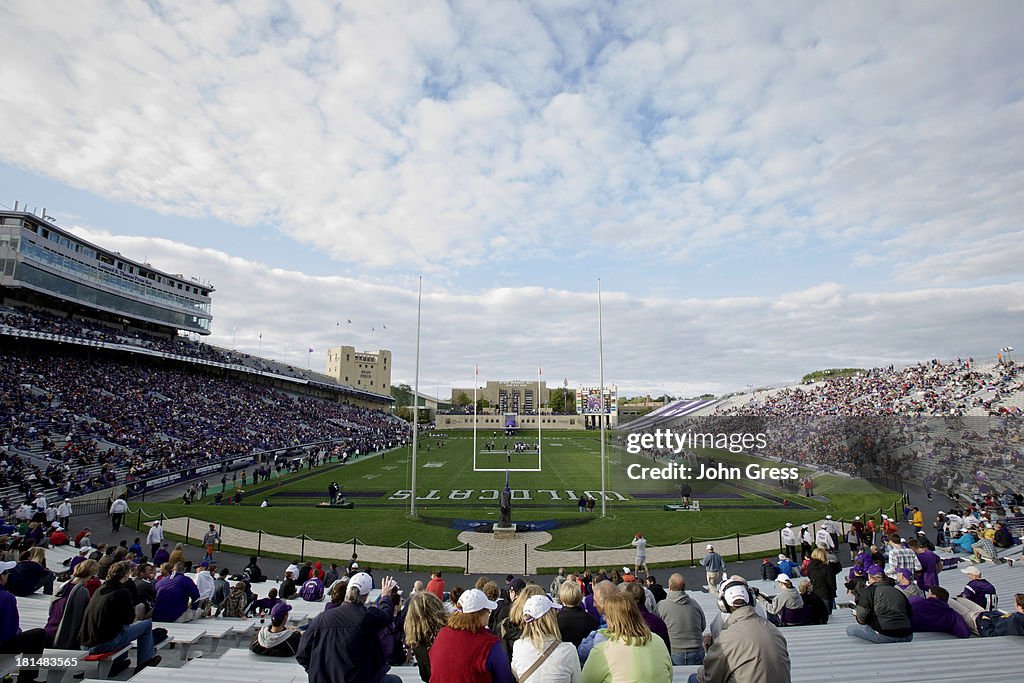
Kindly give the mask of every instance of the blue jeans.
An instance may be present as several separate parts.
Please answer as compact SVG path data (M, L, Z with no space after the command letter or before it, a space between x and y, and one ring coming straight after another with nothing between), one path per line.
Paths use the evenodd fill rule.
M134 622L133 624L124 627L119 635L107 642L88 649L90 654L111 652L119 650L133 641L138 641L138 657L137 662L140 666L153 658L154 646L152 631L152 621L148 619Z
M703 647L688 651L676 652L671 654L671 658L673 666L698 665L703 664L705 653Z
M846 630L847 635L860 638L869 642L880 644L902 642L910 642L913 638L912 634L904 637L893 637L882 634L865 624L854 624L848 626Z

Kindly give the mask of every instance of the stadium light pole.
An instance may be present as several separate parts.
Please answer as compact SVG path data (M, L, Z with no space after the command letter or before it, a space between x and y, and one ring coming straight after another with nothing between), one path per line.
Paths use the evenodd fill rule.
M599 417L601 422L600 445L601 467L601 496L602 517L606 517L606 497L605 436L604 367L603 354L603 325L602 302L601 281L599 277L598 284L599 341L599 371L601 411Z
M422 288L422 276L419 276L419 285L417 311L415 368L413 407L412 413L413 419L412 429L413 433L412 452L411 496L410 501L410 514L415 517L416 511L416 487L417 465L418 421L419 381L420 347L420 335Z

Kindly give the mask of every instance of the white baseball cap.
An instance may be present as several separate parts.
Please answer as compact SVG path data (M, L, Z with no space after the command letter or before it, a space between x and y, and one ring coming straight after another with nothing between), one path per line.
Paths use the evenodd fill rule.
M371 576L364 572L359 572L351 577L348 582L349 587L354 586L358 587L360 595L368 595L373 587L373 580Z
M550 609L561 609L561 607L553 602L547 595L536 595L529 598L524 605L523 610L525 623L529 623L544 616Z
M732 585L724 591L723 596L726 603L731 606L734 606L736 602L741 602L745 605L749 604L750 598L746 584L738 585Z
M787 522L785 525L788 529L789 528L793 526L792 523Z
M780 573L776 578L775 581L780 583L785 582L791 582L791 578L788 575Z
M628 574L632 573L631 572L631 570L627 567L624 566L623 569L623 573Z
M979 567L974 566L970 566L961 570L963 573L980 577L982 573Z
M458 601L458 608L464 613L474 613L485 609L489 610L493 610L497 608L497 603L488 599L482 591L474 588L466 591L461 595Z
M711 544L707 544L709 545L706 545L706 550L713 550L713 546Z
M787 559L787 556L784 554L779 554L778 556L779 560L783 560Z
M831 520L832 518L833 517L829 514L830 515L826 515L826 520Z
M17 562L9 561L7 562L0 562L0 574L7 572L11 570L17 566Z

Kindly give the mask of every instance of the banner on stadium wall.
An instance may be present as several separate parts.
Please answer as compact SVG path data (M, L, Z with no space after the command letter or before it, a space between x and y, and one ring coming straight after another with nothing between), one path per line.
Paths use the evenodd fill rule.
M188 468L174 472L138 481L130 482L126 485L128 496L137 496L149 491L157 490L212 473L221 472L225 467L227 471L249 466L254 463L255 459L253 455L249 455L202 466Z

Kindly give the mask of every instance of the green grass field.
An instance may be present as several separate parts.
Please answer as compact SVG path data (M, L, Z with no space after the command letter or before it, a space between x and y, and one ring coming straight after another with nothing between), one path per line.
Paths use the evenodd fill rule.
M510 467L509 484L514 493L513 520L517 522L556 521L547 549L564 549L586 542L593 548L626 545L636 531L643 531L652 545L679 543L692 536L700 540L775 530L789 521L796 524L817 519L827 513L850 517L889 507L898 496L865 481L823 475L817 479L816 492L828 501L810 500L770 485L746 482L739 488L725 482L691 482L703 509L700 513L664 511L665 503L679 503L673 484L644 484L628 480L624 473L628 464L663 465L632 456L610 442L607 447L607 516L600 517L601 472L597 432L544 432L542 462L536 453L512 454L511 460L504 454L477 454L476 467L498 470L488 472L474 471L472 433L454 432L447 439L425 438L418 448L416 518L410 516L412 468L410 447L343 465L331 465L286 476L247 490L243 506L212 506L206 500L190 506L172 502L142 504L146 515L195 516L232 526L291 536L303 533L316 539L344 542L356 538L363 544L397 546L409 541L426 548L452 548L459 544L453 520L496 521L499 515L496 497L505 484L505 467ZM315 506L327 500L329 482L338 481L355 509L319 509ZM704 453L730 465L743 466L756 460L726 452L708 451ZM591 491L598 500L595 513L578 513L576 500L584 491ZM478 450L492 440L500 450L513 440L479 432ZM518 437L531 444L537 440L535 431ZM259 509L262 498L270 500L271 508ZM783 507L782 498L803 508ZM540 472L515 472L540 467Z

